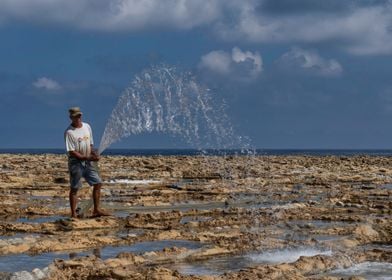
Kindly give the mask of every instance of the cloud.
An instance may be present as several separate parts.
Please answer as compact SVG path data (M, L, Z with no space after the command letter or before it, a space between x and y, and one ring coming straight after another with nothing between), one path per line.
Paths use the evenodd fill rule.
M40 77L42 78L38 78L33 84L34 87L40 89L44 89L48 91L57 91L62 89L62 88L58 82L52 79L45 77Z
M161 28L188 29L209 23L220 17L223 1L209 0L198 1L180 0L167 0L163 1L149 0L71 0L67 1L59 0L2 0L0 3L0 19L11 21L27 21L39 23L57 24L76 27L76 28L88 30L109 31L113 30L117 31L126 30L131 31L152 28L150 27Z
M330 0L326 1L304 0L264 0L260 1L260 5L258 5L257 9L265 13L281 15L282 14L292 14L315 13L323 13L327 12L334 13L339 13L346 12L355 7L364 7L375 4L383 2L385 3L387 1L371 0Z
M226 40L244 40L257 43L310 43L331 42L350 53L358 55L381 54L392 54L392 2L386 1L375 1L365 6L354 5L352 1L347 2L351 4L339 12L334 12L325 8L315 11L309 8L310 12L305 9L302 13L297 10L292 12L282 9L284 11L280 13L278 8L274 13L267 9L263 9L263 5L243 5L236 19L233 22L217 24L215 30L220 37ZM298 3L305 2L309 5L310 1L301 1ZM263 4L270 1L262 1Z
M31 82L26 84L21 88L17 90L17 94L18 98L33 98L32 100L54 107L61 107L65 105L69 107L75 106L75 104L86 104L84 105L79 105L85 107L94 105L96 109L106 107L101 105L115 102L121 92L122 92L123 88L113 83L107 81L81 80L63 80L58 90L47 90L47 84L41 83L38 88L35 84L42 78L31 84Z
M306 50L296 47L294 47L288 52L282 55L278 62L279 66L292 70L296 68L300 68L308 73L321 76L338 76L342 74L343 68L337 60L333 59L326 59L320 56L316 51L310 50Z
M221 75L227 76L229 75L237 79L249 79L256 78L262 71L262 58L258 52L242 51L239 47L234 47L231 53L220 50L212 51L207 54L202 56L199 65L199 69L204 70Z
M213 51L201 57L201 60L199 64L200 68L204 68L217 73L224 74L228 74L230 71L231 58L230 54L227 53L223 51Z
M246 41L256 43L287 43L291 44L312 43L310 44L329 42L333 45L354 55L392 54L392 0L331 0L327 1L303 0L205 0L201 1L193 0L70 0L1 0L0 5L0 24L20 22L29 24L65 26L81 30L107 32L134 32L153 29L166 30L190 30L196 28L205 28L214 32L223 40L234 41Z

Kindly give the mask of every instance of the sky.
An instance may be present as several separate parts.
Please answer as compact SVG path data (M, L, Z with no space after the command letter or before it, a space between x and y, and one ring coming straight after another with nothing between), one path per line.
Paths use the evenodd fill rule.
M100 139L108 119L121 94L137 74L153 65L166 64L192 71L200 83L208 87L228 105L227 112L236 133L249 137L255 148L294 149L392 149L392 0L382 0L164 0L0 0L0 148L64 148L63 132L69 124L67 108L79 105L84 113L83 120L91 124L96 142ZM168 148L189 146L166 135L145 133L124 139L110 148Z

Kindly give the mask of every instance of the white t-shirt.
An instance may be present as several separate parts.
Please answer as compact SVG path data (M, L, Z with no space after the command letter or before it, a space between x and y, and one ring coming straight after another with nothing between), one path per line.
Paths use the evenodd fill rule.
M91 145L93 145L93 137L91 128L89 124L82 122L82 128L76 128L71 125L67 128L64 135L65 139L66 148L67 152L75 151L86 157L90 156L91 150Z

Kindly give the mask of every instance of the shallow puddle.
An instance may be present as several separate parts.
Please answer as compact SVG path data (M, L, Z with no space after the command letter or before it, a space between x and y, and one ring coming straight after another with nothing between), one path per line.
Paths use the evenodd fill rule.
M132 245L126 246L108 246L101 249L102 258L114 257L118 254L122 252L143 253L153 251L160 251L164 249L164 248L179 247L190 249L198 249L204 246L202 243L194 241L182 240L162 240L160 241L151 241L139 242Z
M25 217L19 218L14 222L21 223L41 223L54 222L58 220L67 219L70 217L60 216L55 215L53 216L39 216Z
M235 208L257 209L278 207L290 208L292 204L275 204L257 201L221 201L203 202L189 201L189 203L175 204L170 205L148 206L125 206L120 203L112 203L109 208L115 210L119 217L124 217L131 213L144 213L157 212L180 211L187 211L195 209L198 210L210 210L214 209Z
M248 254L248 258L254 263L262 264L272 264L289 263L294 262L302 256L306 256L308 257L318 255L333 255L331 250L320 249L314 248L310 248L304 247L306 248L290 248L279 250L271 250L259 253Z
M392 190L392 184L384 184L386 185L381 185L381 188L385 189Z
M152 251L162 251L164 248L179 247L190 249L198 249L204 246L204 244L195 241L181 240L163 240L161 241L153 241L139 242L132 245L122 246L108 246L101 248L95 248L95 249L77 252L68 252L48 253L32 256L25 254L19 254L0 256L0 272L13 272L26 270L27 271L31 271L35 268L39 268L41 269L49 265L55 259L68 259L90 255L94 255L100 258L105 259L116 257L120 252L129 252L139 254Z
M310 239L311 238L319 242L334 241L342 240L348 237L347 235L345 236L334 235L322 234L313 234L315 235L310 235Z
M309 234L294 232L290 232L292 233L286 233L280 236L278 236L278 239L282 240L297 241L305 241L310 240L312 239L317 241L318 242L337 241L340 240L347 238L347 236L334 235L324 234Z
M210 259L205 261L190 263L177 263L169 268L174 269L185 275L219 275L228 272L237 271L248 266L252 265L249 259L245 256L227 256L223 257L219 257Z
M121 238L123 238L136 237L142 235L146 232L145 231L144 229L125 229L116 233L116 237L117 236Z
M227 203L223 202L216 202L198 203L190 202L192 203L180 204L169 205L149 206L124 206L121 204L112 205L112 209L116 209L122 215L133 213L141 213L160 212L164 212L176 210L179 211L186 211L194 209L203 210L207 210L219 208L224 208L228 207Z
M312 229L316 228L320 228L339 227L346 227L354 223L342 221L338 221L318 220L292 220L288 222L287 223L287 224L297 226L300 228L308 228Z
M392 263L372 262L363 262L365 263L360 263L348 268L344 269L338 269L331 272L327 274L329 276L342 277L359 276L365 278L365 279L380 280L392 279Z
M23 270L27 271L31 271L35 268L39 268L41 269L49 265L53 260L57 258L62 259L68 259L70 254L62 253L46 253L39 255L35 256L31 256L26 254L19 254L4 256L0 256L0 272L10 272L23 271Z
M254 253L243 255L219 257L192 263L178 263L170 267L179 271L180 273L188 275L219 275L228 272L236 271L248 267L263 264L272 264L289 263L294 262L302 256L329 255L332 255L332 251L328 250L313 248L287 248L289 249L276 250L272 250Z
M108 181L106 181L103 183L110 184L119 184L136 185L141 185L156 184L160 183L163 181L155 180L141 180L123 179L112 179Z
M32 234L21 233L7 232L7 234L1 235L0 236L0 240L4 240L18 238L24 238L26 236L32 236Z
M124 218L128 217L130 213L126 211L120 210L119 211L115 211L114 210L113 215L120 218Z
M16 234L8 235L0 235L0 246L3 240L4 241L9 242L20 243L22 242L26 239L37 238L41 236L39 234L25 233L14 233Z
M380 250L390 252L388 253L392 254L392 244L386 243L370 243L372 244L367 244L359 247L362 248L365 250Z
M154 251L160 251L166 248L179 247L190 249L197 249L202 248L203 244L199 242L183 240L164 240L160 241L151 241L139 242L132 245L111 246L107 246L102 248L96 248L92 250L74 253L71 254L72 258L84 256L89 255L94 255L102 259L115 258L119 253L128 252L138 254Z

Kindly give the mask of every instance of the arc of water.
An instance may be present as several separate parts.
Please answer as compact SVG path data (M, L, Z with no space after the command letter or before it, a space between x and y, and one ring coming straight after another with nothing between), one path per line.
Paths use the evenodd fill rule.
M179 136L185 140L189 145L198 149L218 147L223 148L229 148L234 144L238 144L239 137L235 136L234 132L222 105L213 102L211 92L199 84L193 76L188 73L179 72L174 67L161 66L148 69L136 77L120 97L118 102L112 112L104 131L98 152L102 153L107 147L125 137L135 134L157 132Z

